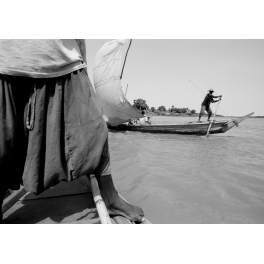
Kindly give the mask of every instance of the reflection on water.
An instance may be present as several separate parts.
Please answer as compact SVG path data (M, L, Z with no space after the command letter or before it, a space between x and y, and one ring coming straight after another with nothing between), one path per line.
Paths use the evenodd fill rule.
M264 138L264 119L247 119L239 125L239 128L235 128L223 134L212 135L208 138L199 136L182 135L155 134L135 132L109 132L109 139L113 177L117 190L132 203L142 207L148 219L154 223L264 223ZM194 121L190 118L170 117L162 117L165 121L173 123L179 121Z

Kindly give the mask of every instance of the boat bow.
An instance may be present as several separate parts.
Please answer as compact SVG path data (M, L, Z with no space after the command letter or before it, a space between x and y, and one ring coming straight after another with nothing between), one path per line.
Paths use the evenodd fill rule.
M253 112L249 114L239 118L233 119L232 119L228 122L222 127L223 133L229 130L235 126L239 127L238 126L238 124L245 120L246 119L250 117L255 113Z

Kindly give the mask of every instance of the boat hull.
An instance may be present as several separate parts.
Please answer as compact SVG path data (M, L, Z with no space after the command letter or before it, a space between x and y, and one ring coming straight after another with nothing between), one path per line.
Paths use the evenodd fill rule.
M3 218L3 223L6 224L98 224L102 223L94 200L91 184L87 177L83 176L71 182L62 182L38 195L28 192L22 186L19 191L14 191L10 196L5 199L2 206ZM134 223L122 216L116 216L111 218L112 224L132 224ZM147 219L140 224L151 224Z
M161 125L155 125L131 126L123 124L116 126L111 126L109 123L108 126L109 130L120 131L134 131L152 133L178 134L195 135L206 135L210 122L202 122L200 123L194 122L183 124L170 124L172 125L167 124ZM238 118L234 119L217 121L213 123L210 130L210 134L224 133L234 127L247 118L254 114L254 112L243 117Z

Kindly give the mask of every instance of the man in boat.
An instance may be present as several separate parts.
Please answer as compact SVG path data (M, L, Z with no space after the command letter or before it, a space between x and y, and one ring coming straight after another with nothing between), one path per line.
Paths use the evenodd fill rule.
M142 115L144 115L144 117L139 119L139 124L141 125L145 125L150 124L152 123L148 120L151 119L146 115L146 111L144 110L142 110Z
M0 40L0 200L1 206L7 189L19 189L22 183L27 191L39 194L62 181L71 181L85 175L95 174L98 182L102 197L108 209L110 216L121 215L132 221L143 221L143 212L141 208L129 204L120 198L114 186L111 174L109 150L108 145L108 131L94 90L87 74L85 40L53 40ZM2 222L2 213L1 211L0 222Z
M207 121L210 121L210 118L212 114L212 111L210 107L210 103L214 103L219 101L220 99L221 101L222 95L217 96L213 96L214 91L215 90L211 89L207 92L209 93L205 96L204 100L201 105L201 108L199 116L198 122L200 122L201 116L204 114L205 110L206 110L208 114L208 118ZM219 100L215 100L212 98L220 98Z
M138 126L138 119L130 119L128 123L128 126Z

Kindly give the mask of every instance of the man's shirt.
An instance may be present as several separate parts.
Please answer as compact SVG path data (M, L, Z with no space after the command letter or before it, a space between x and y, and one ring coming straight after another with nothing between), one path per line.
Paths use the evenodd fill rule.
M214 98L213 100L214 96L212 94L208 93L204 99L204 101L202 103L203 105L208 106L210 105L210 103L214 102Z
M79 47L75 39L31 39L33 40L25 39L21 39L17 40L13 39L0 40L0 74L19 76L24 76L34 78L50 78L62 76L85 67L87 66L83 61Z

